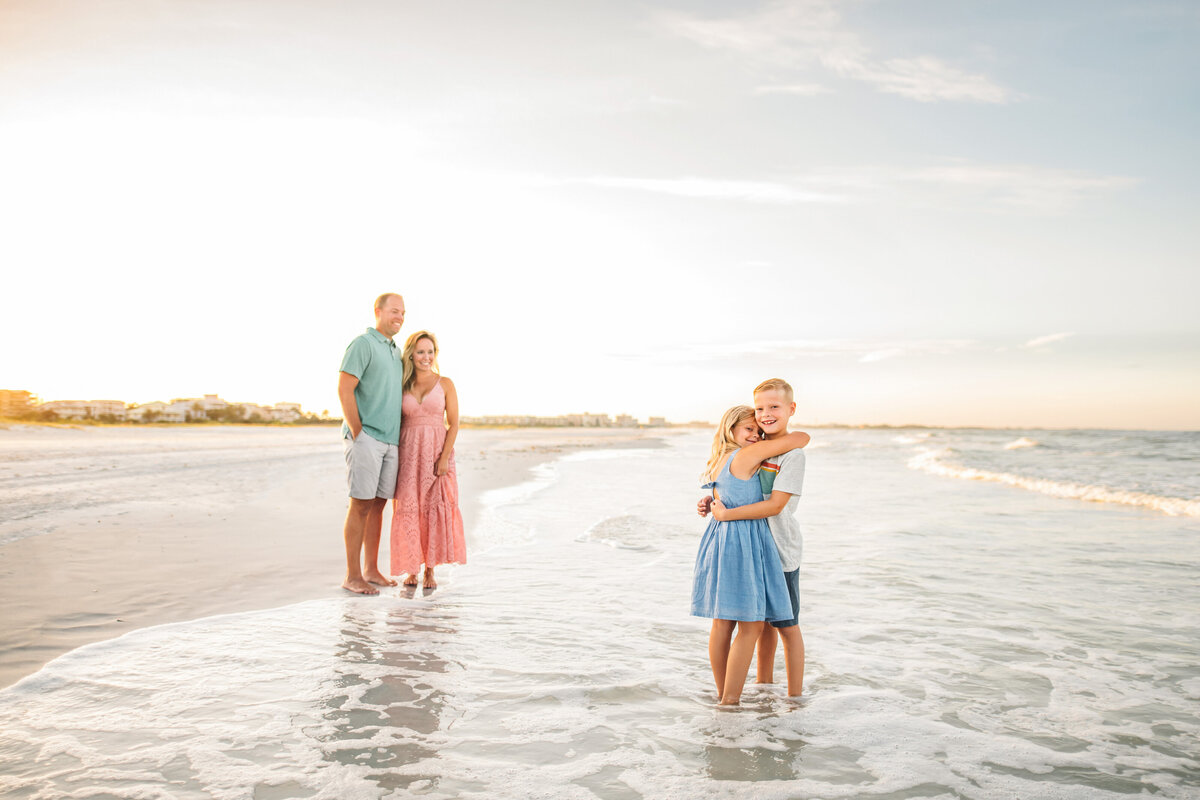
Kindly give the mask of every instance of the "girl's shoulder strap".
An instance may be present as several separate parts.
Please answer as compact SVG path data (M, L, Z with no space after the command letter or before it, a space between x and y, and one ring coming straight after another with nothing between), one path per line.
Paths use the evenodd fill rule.
M731 463L738 451L735 449L726 456L718 473L718 477L722 475L728 474L732 475L731 470Z

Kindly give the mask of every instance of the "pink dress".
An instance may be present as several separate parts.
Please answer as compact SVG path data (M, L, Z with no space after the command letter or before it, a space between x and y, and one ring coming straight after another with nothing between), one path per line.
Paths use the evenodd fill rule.
M404 393L402 401L402 421L399 444L399 473L393 504L390 556L391 575L417 574L422 563L429 567L447 563L466 563L464 528L459 506L455 460L451 452L446 475L435 476L435 466L444 445L447 432L444 421L445 395L440 379L420 403L412 393Z

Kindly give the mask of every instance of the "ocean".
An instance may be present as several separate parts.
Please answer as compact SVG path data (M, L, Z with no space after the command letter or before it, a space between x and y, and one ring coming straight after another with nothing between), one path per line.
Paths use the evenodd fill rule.
M780 685L748 686L740 709L718 708L707 661L708 621L688 616L692 564L704 523L693 511L711 432L685 432L632 449L587 449L545 463L523 484L489 492L469 537L470 564L440 569L438 590L389 589L379 597L323 596L297 605L142 629L70 652L0 693L0 795L16 798L631 798L1025 798L1200 798L1200 434L1170 432L815 429L799 513L806 533L800 620L808 651L804 697L789 700ZM107 492L136 490L115 476Z

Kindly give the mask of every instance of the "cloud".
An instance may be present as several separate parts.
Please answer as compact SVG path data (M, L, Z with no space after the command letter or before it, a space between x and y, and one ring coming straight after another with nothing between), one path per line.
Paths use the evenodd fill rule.
M780 182L712 179L691 177L667 179L596 176L580 179L567 179L560 182L595 186L604 188L632 190L695 198L733 200L772 204L833 203L843 202L844 198L834 194L807 190Z
M753 90L753 94L758 95L783 94L803 96L816 96L831 93L832 90L822 85L809 83L773 85L756 86Z
M543 186L583 185L611 189L649 192L689 198L773 204L842 203L894 201L959 206L965 201L1037 212L1062 211L1086 199L1136 184L1135 179L1028 165L956 163L924 167L853 167L824 170L763 180L741 180L697 177L663 178L620 176L594 176L579 178L554 178L534 175L519 179L526 183Z
M1005 205L1037 210L1053 211L1072 205L1088 196L1133 185L1137 182L1129 177L1096 175L1075 171L1027 165L993 165L961 163L953 165L895 171L891 178L897 183L918 183L950 190L964 190Z
M906 350L901 347L890 347L880 350L872 351L864 354L858 359L859 363L871 363L897 357L901 357L906 354Z
M1015 99L1014 93L992 82L984 76L969 73L929 56L907 59L891 59L878 64L864 63L848 66L845 75L871 83L882 92L900 95L920 102L957 101L1003 104Z
M880 58L857 35L846 27L831 0L779 0L750 13L724 18L705 18L679 12L663 12L655 18L660 27L671 34L710 49L730 53L766 69L799 72L822 69L840 77L867 83L880 91L927 103L943 101L1003 104L1022 99L1019 94L979 74L970 73L928 54L910 58Z
M1065 340L1076 335L1074 332L1060 332L1032 339L1024 343L1022 347L1030 349L1042 348L1050 344Z

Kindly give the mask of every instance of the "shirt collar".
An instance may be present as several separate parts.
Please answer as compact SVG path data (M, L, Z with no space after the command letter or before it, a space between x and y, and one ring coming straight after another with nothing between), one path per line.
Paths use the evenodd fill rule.
M393 348L396 347L394 339L389 339L382 334L374 327L367 327L367 333L377 340L388 345Z

